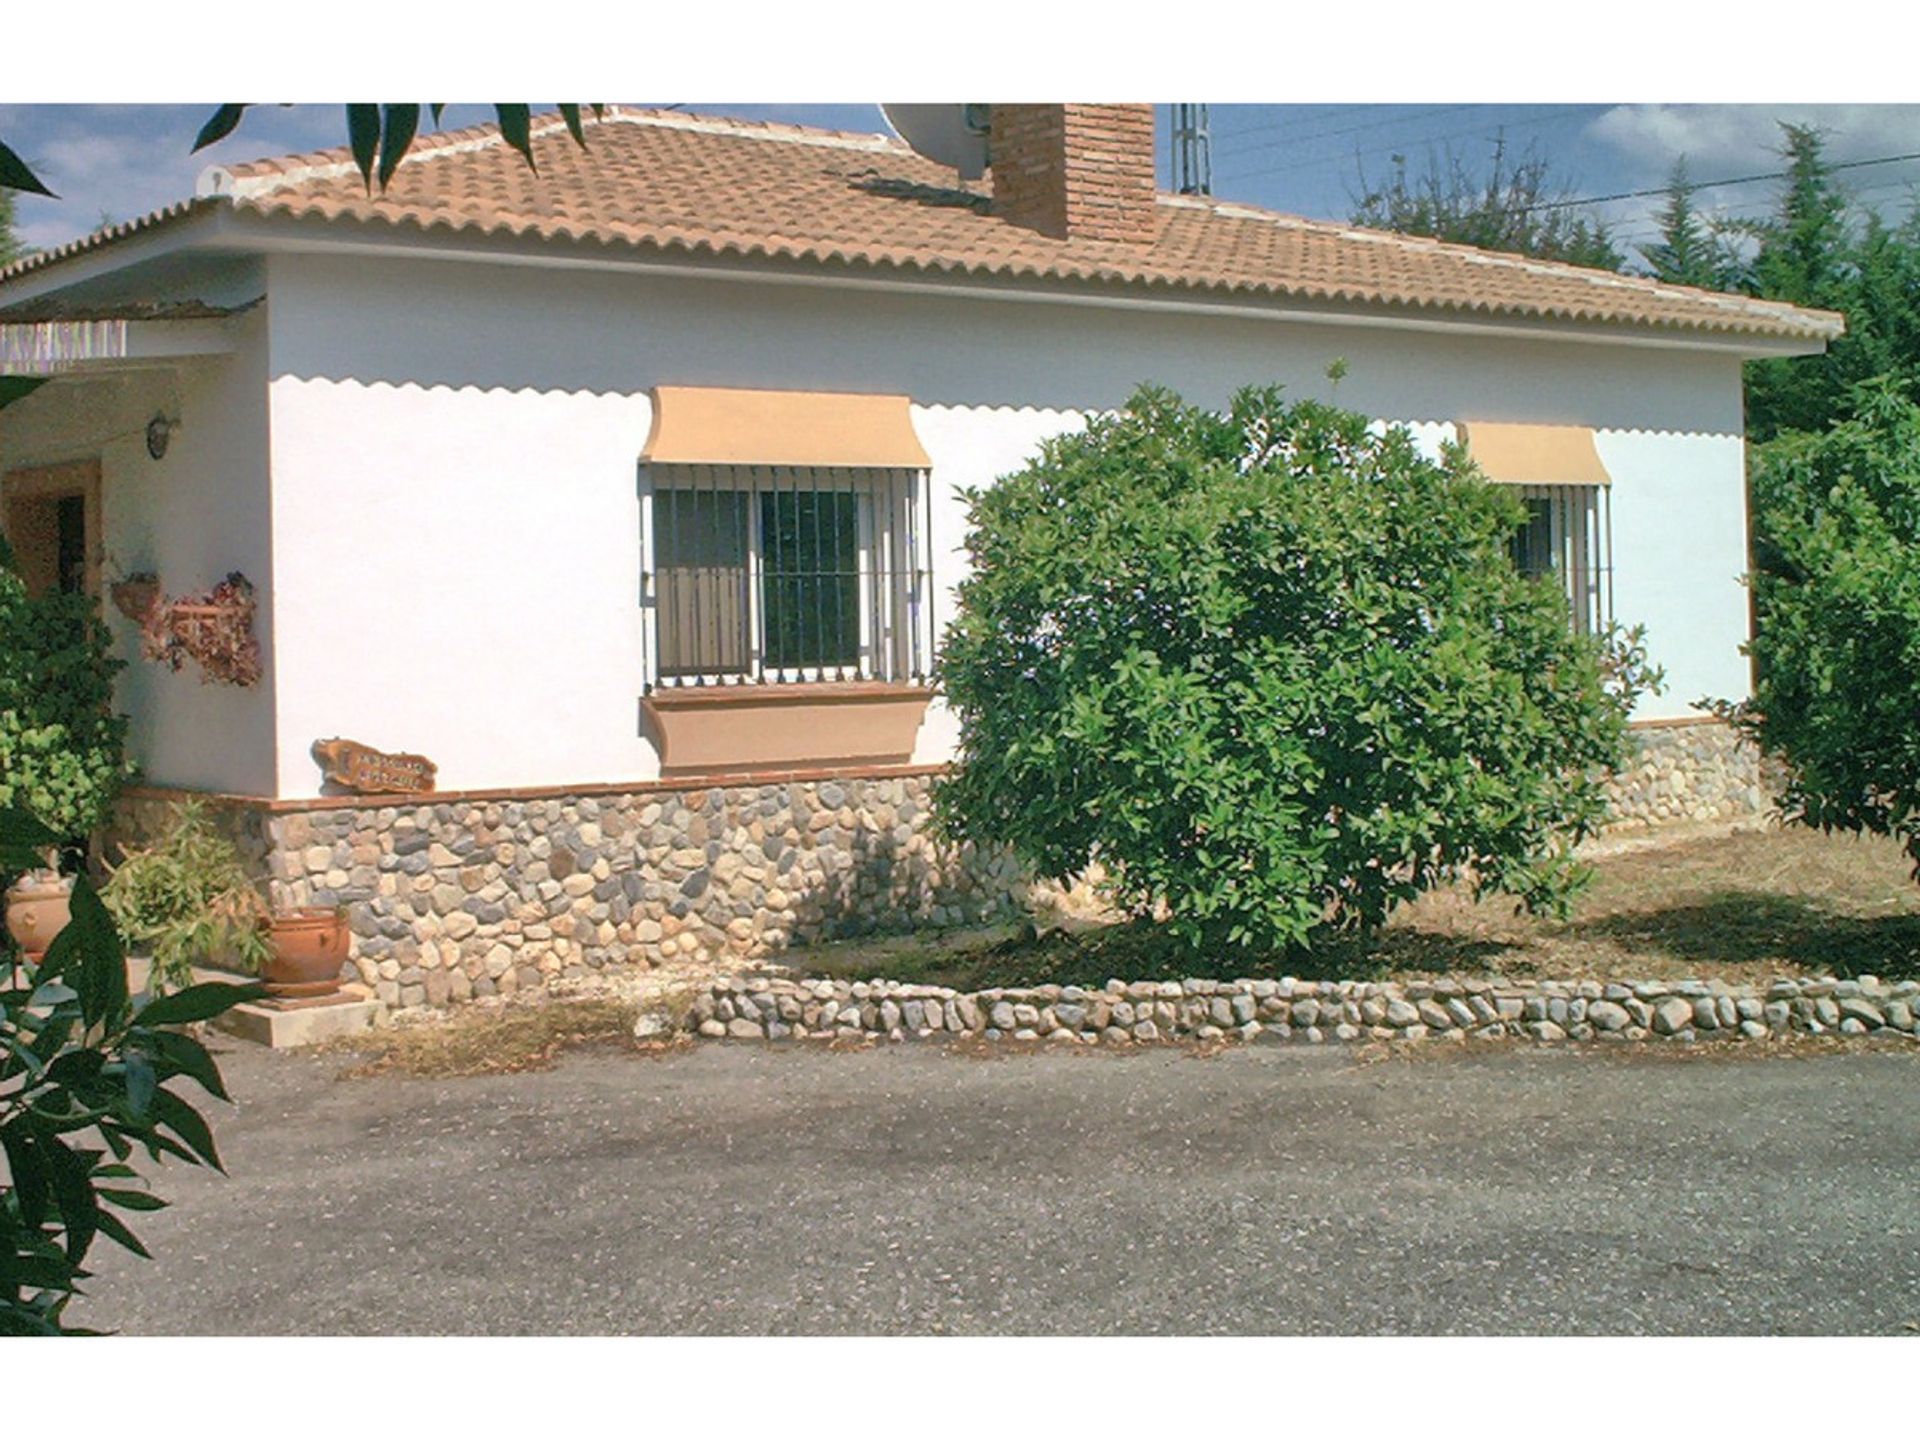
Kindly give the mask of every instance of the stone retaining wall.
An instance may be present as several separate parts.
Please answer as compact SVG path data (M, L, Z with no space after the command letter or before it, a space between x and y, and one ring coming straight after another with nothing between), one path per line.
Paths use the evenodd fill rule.
M1647 829L1676 823L1724 821L1762 815L1771 802L1758 752L1726 724L1705 720L1640 726L1632 732L1639 756L1627 769L1611 779L1607 788L1614 817L1608 830Z
M586 976L605 967L690 960L726 964L800 943L875 930L980 923L1015 914L1028 891L1011 860L939 847L926 830L929 774L900 777L735 785L547 798L442 801L289 811L224 804L223 823L248 859L265 871L269 901L277 908L346 905L353 935L351 974L391 1008L442 1006ZM137 843L163 828L174 800L136 792L121 807L118 838Z
M1705 981L1650 982L1437 980L1431 983L1309 982L1296 979L1109 983L1099 989L1053 986L971 992L885 981L858 982L731 976L701 989L682 1024L703 1037L746 1039L982 1039L1124 1044L1224 1040L1307 1043L1517 1037L1539 1040L1758 1039L1796 1034L1914 1036L1920 982L1778 979L1762 990ZM657 1033L666 1021L644 1020L641 1033Z
M1008 858L942 851L928 833L930 772L671 787L658 784L595 794L423 798L419 803L290 805L222 798L214 812L278 907L346 905L354 938L350 974L391 1008L439 1007L581 977L609 967L693 960L728 966L804 942L874 931L989 922L1059 899L1051 887L1030 885ZM1717 722L1640 729L1640 761L1614 784L1618 826L1647 827L1760 813L1762 791L1753 754ZM134 791L123 801L112 843L140 843L159 833L184 792Z

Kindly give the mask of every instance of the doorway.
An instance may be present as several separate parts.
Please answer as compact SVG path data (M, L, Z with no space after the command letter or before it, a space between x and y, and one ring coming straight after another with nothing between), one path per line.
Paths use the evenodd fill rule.
M15 469L0 477L0 524L14 556L14 566L32 595L56 591L99 595L102 551L100 462L95 459L55 465Z

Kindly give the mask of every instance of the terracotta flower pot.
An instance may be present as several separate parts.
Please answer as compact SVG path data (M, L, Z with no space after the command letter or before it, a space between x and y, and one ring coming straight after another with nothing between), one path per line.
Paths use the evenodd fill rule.
M265 966L263 975L269 995L279 998L308 998L337 992L341 984L341 970L348 957L350 934L344 914L329 908L307 908L275 915L271 920L269 938L273 956Z
M37 961L71 918L70 903L73 882L71 878L40 875L24 876L6 891L6 922L8 931L28 959Z
M125 616L137 624L144 623L153 610L160 595L159 582L151 577L131 577L109 586L109 595L116 608Z

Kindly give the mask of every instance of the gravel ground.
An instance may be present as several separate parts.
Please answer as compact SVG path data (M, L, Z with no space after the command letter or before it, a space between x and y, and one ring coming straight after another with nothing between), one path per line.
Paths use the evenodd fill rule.
M1920 1326L1920 1057L1868 1050L1791 1058L1501 1049L1382 1060L1332 1050L962 1055L928 1044L837 1055L800 1047L702 1045L658 1059L611 1051L575 1053L552 1072L463 1079L340 1078L344 1060L230 1047L223 1059L238 1107L210 1106L231 1178L168 1166L160 1182L174 1209L137 1219L156 1263L101 1245L96 1278L70 1318L133 1333L1900 1333Z

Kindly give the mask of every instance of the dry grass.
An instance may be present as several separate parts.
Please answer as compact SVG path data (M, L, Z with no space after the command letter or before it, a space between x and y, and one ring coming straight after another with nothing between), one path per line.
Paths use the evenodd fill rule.
M389 1029L341 1042L338 1048L360 1054L362 1061L345 1072L350 1077L397 1074L421 1077L448 1077L519 1072L551 1068L565 1050L594 1046L617 1046L631 1050L658 1049L660 1045L643 1046L632 1037L638 1007L630 1003L606 1000L515 1005L485 1011L469 1010L443 1022Z
M1775 975L1874 973L1884 978L1920 977L1920 890L1897 843L1776 827L1615 853L1594 861L1594 880L1566 922L1525 916L1499 896L1476 902L1458 891L1430 895L1396 915L1369 956L1347 942L1257 960L1194 954L1151 925L1119 925L1042 936L999 934L847 942L796 952L792 960L804 973L851 978L883 976L968 989L1048 983L1097 985L1114 976L1135 979L1260 975L1416 977L1443 974L1525 978L1716 978L1754 982Z

